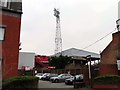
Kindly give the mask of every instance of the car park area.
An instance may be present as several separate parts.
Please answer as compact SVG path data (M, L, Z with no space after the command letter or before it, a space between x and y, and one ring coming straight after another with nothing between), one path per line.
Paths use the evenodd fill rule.
M65 83L64 82L60 83L52 83L48 81L39 80L39 83L38 88L67 88L65 89L69 88L67 89L73 89L73 85L65 85Z
M40 74L37 74L36 77L39 77L39 80L38 88L63 88L74 89L76 87L75 83L83 82L83 75L82 74L73 76L69 74L61 74L57 75L59 74L47 73L45 73L41 76ZM51 76L49 80L48 81L48 77L46 76ZM38 76L40 75L41 77Z

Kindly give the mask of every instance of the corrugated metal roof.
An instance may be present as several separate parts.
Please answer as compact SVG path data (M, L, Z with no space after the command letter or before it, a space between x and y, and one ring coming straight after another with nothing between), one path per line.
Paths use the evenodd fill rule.
M74 48L72 48L62 51L62 55L64 56L68 55L66 56L76 56L85 57L89 55L91 55L91 57L100 58L100 54L95 53L83 50ZM55 55L58 56L61 54L59 53L57 54Z

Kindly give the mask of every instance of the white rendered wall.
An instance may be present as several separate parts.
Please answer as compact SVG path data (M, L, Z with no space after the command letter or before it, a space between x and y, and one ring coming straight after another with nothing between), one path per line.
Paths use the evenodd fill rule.
M34 57L35 59L35 53L24 52L20 52L19 55L18 69L21 69L23 65L24 66L29 66L31 68L35 67L34 66L35 61Z

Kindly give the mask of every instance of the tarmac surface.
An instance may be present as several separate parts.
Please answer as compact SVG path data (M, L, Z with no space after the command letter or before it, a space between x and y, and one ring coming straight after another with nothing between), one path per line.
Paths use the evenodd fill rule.
M74 86L72 85L67 85L63 82L64 83L53 83L49 81L45 81L39 80L38 89L39 90L51 90L49 89L54 90L93 90L89 88L84 88L74 89Z
M73 89L74 88L73 85L67 85L63 82L64 83L53 83L49 81L45 81L39 80L39 83L38 88L67 88L65 89L69 88L67 89Z

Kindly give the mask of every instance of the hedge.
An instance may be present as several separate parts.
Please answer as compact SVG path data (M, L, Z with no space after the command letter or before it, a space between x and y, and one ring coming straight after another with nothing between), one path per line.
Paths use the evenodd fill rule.
M11 78L2 82L2 87L3 89L16 88L37 88L39 78L32 76L16 76L18 77Z
M94 79L94 84L99 85L120 85L120 76L118 75L105 75L103 76L99 76L95 78Z

